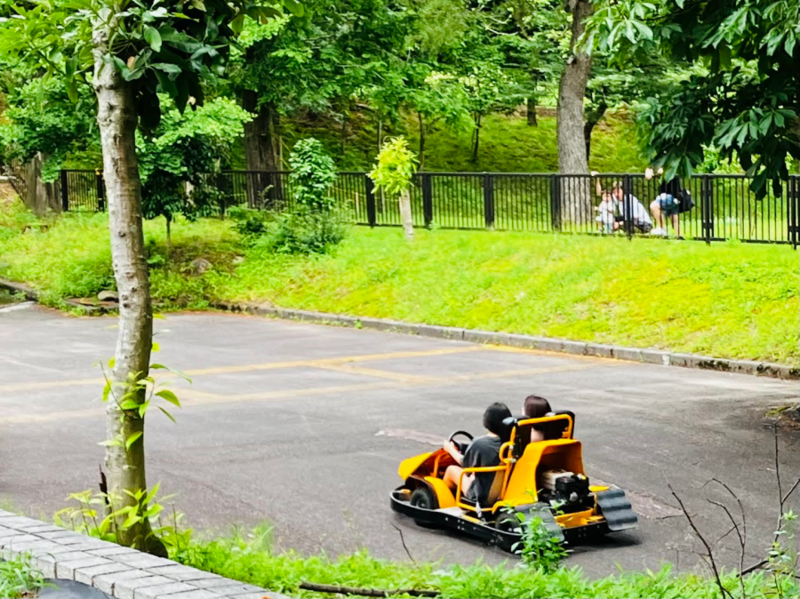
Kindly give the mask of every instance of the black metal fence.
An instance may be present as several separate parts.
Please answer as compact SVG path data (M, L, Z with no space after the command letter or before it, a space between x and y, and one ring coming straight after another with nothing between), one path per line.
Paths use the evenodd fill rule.
M415 175L411 196L413 220L416 226L456 229L488 229L525 232L606 233L633 236L647 230L640 220L642 213L652 220L650 204L659 194L659 181L632 174L571 175L516 173L450 173L426 172ZM800 241L800 176L793 176L783 182L779 194L771 188L764 199L758 201L750 188L750 179L743 175L698 175L683 182L683 187L689 192L696 206L679 215L681 237L709 242L732 239L758 243L786 243L796 247ZM207 177L200 186L214 191L217 199L216 214L222 215L233 206L267 209L291 210L294 196L289 172L224 171ZM374 226L400 226L401 220L397 201L375 191L370 178L363 172L340 172L330 191L341 219L354 224ZM105 192L102 176L94 171L61 171L61 191L64 210L105 210ZM619 187L615 201L604 204L603 193L611 191ZM671 219L665 219L667 228L672 229Z

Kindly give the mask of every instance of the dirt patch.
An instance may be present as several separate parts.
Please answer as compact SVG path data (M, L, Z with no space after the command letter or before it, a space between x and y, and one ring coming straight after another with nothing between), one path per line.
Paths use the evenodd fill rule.
M17 200L18 196L15 189L6 181L0 181L0 208L4 208L9 205L13 202Z
M795 403L772 408L767 412L765 420L770 424L777 423L780 428L796 431L800 429L800 404Z

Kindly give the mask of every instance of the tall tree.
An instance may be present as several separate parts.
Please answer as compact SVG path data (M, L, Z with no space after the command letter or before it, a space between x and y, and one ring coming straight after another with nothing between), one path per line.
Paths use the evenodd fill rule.
M579 44L585 30L585 19L592 13L592 0L567 0L566 7L572 17L570 51L559 85L558 108L558 146L559 172L569 174L588 173L588 159L584 137L584 100L591 71L591 57Z
M727 159L736 159L753 179L751 187L761 198L768 192L767 183L771 180L775 192L780 191L781 181L788 176L787 160L800 158L800 108L797 91L800 86L800 32L797 25L800 14L800 2L796 0L730 0L726 2L708 2L704 0L659 0L646 2L637 0L597 0L597 9L588 26L587 45L608 53L620 65L641 52L662 52L669 59L685 65L687 69L680 79L670 82L651 102L646 118L650 127L648 148L655 165L666 167L667 178L676 173L690 175L703 160L706 146L716 146Z
M119 294L120 315L117 341L108 390L106 460L108 487L117 508L128 508L139 517L131 527L118 522L118 542L164 555L164 546L152 533L140 499L147 490L144 445L144 416L149 405L145 394L148 386L152 343L152 309L142 227L141 184L135 138L137 126L146 134L158 126L161 114L160 91L173 98L179 110L203 103L202 79L223 73L231 42L247 16L263 21L277 14L277 8L265 8L246 0L191 0L131 0L71 0L67 2L42 3L29 10L22 6L13 7L17 17L4 22L0 38L0 51L23 56L65 79L69 96L76 98L78 83L90 81L97 99L97 119L103 155L104 175L107 190L113 267ZM294 0L282 0L283 4L298 10Z

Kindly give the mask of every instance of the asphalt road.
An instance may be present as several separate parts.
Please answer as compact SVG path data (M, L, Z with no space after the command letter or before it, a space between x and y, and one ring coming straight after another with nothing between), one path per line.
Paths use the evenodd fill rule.
M533 392L548 397L555 408L575 411L577 437L584 442L584 458L589 478L616 484L629 491L642 527L592 546L578 547L569 560L594 576L616 572L616 564L628 569L658 566L668 560L682 569L696 567L698 547L667 485L679 493L699 526L713 541L729 529L727 517L704 497L722 498L717 490L704 486L713 476L727 483L743 502L748 516L748 563L759 560L774 528L778 503L772 435L762 419L766 409L798 399L798 383L744 376L597 359L223 314L181 314L157 321L158 361L191 374L193 385L173 385L185 404L174 424L155 412L147 421L148 478L151 484L160 480L194 528L222 532L237 524L273 523L277 546L307 552L346 553L365 547L378 556L407 560L396 526L401 529L413 558L471 563L479 558L493 564L509 557L495 549L444 533L422 529L390 512L387 495L400 481L395 470L401 459L430 449L456 428L480 432L482 410L492 401L505 401L517 412L524 396ZM114 318L76 318L30 306L0 309L0 501L33 516L48 517L66 505L66 494L95 486L103 455L104 417L99 398L103 379L94 363L112 356L116 331ZM798 434L781 433L779 443L785 490L800 470ZM738 562L732 534L716 545L724 563Z

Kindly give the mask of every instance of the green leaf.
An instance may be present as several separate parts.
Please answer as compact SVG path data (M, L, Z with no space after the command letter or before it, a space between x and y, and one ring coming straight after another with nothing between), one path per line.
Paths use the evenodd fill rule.
M112 439L108 440L105 440L98 443L98 445L109 447L122 446L122 444L119 439Z
M142 432L136 432L130 436L126 439L125 446L126 450L130 450L131 446L142 436Z
M304 8L302 4L296 0L283 0L282 4L287 10L295 16L299 17L303 16L304 12Z
M152 352L159 352L160 350L160 346L157 342L153 342L152 345Z
M182 71L181 67L175 64L167 63L155 63L151 65L152 68L157 69L171 75L176 75L181 73Z
M177 423L175 419L167 410L160 406L157 406L159 410L161 410L173 423Z
M165 389L156 393L157 396L174 405L178 407L181 407L180 403L176 395L170 390Z
M158 30L151 26L148 25L144 27L144 37L146 42L150 45L151 49L155 52L160 52L162 43L162 39L160 34Z
M112 388L111 380L107 380L103 390L102 396L102 400L103 402L107 402L109 396Z

